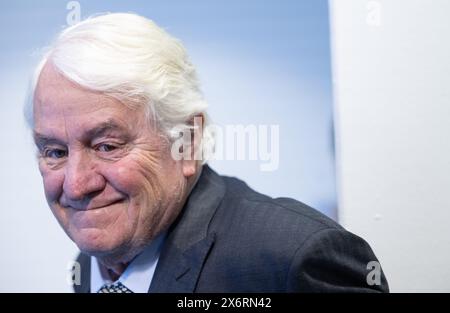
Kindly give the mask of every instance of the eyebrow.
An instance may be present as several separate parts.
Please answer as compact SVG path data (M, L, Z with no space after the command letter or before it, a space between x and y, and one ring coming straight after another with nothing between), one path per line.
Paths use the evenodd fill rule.
M85 132L82 136L83 140L92 140L93 138L97 138L103 136L108 133L114 131L126 133L126 127L125 127L119 123L112 119L106 121L99 124ZM46 144L59 144L64 145L63 141L48 135L42 134L34 130L33 137L35 142L37 146L42 146Z
M83 136L83 138L90 139L100 137L105 135L106 133L113 132L113 131L126 133L126 127L112 119L110 119L106 121L101 123L93 128L87 131Z

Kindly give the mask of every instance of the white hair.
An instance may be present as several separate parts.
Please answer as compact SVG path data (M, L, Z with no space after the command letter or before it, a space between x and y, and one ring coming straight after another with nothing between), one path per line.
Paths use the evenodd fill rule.
M39 76L45 64L50 61L63 76L85 88L109 95L129 105L141 106L168 139L172 140L179 136L180 125L192 130L192 117L203 114L202 148L204 152L212 151L214 143L213 135L208 126L210 122L206 111L207 105L200 90L196 72L181 42L171 36L152 21L139 15L128 13L110 13L88 18L62 31L47 51L37 67L31 83L30 97L26 110L27 119L32 126L32 106L35 90Z

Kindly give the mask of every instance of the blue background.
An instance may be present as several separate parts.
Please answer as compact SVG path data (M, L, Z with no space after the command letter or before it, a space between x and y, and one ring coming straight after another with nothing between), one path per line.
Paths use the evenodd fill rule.
M333 143L332 103L328 7L327 0L291 1L197 1L172 0L168 1L80 1L82 18L101 12L133 12L150 18L184 43L198 71L206 99L210 106L210 114L216 124L280 124L280 165L278 170L273 172L260 172L258 161L216 161L211 164L219 173L242 177L252 188L275 197L286 196L298 199L318 209L332 217L336 218L336 202ZM40 49L51 42L58 32L66 26L66 1L22 1L0 2L0 137L3 144L0 160L2 165L1 196L6 207L14 206L18 197L23 197L23 184L34 184L33 180L27 179L30 175L28 165L31 157L22 155L28 153L24 143L30 144L22 116L22 108L29 77L40 55ZM45 201L43 195L39 194L35 201Z

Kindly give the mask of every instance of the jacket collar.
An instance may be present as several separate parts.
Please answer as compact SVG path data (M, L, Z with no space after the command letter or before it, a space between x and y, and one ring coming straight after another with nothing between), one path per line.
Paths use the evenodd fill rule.
M208 227L225 193L225 186L220 176L215 173L209 166L204 165L199 180L190 195L181 214L171 228L162 251L160 257L149 291L150 292L193 292L197 282L206 257L214 243L215 237L215 233L208 233Z

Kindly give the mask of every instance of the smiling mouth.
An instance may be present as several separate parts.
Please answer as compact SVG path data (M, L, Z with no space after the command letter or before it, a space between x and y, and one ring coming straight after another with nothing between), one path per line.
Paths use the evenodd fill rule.
M63 207L71 209L78 211L90 211L103 209L117 204L122 203L126 200L124 199L120 199L113 201L103 205L91 206L89 205L86 207L81 208L72 206L71 205L65 206L63 206Z
M114 201L108 204L100 206L98 206L91 208L88 207L86 210L95 210L104 208L115 205L116 204L118 204L124 202L124 199L120 199L115 201Z

